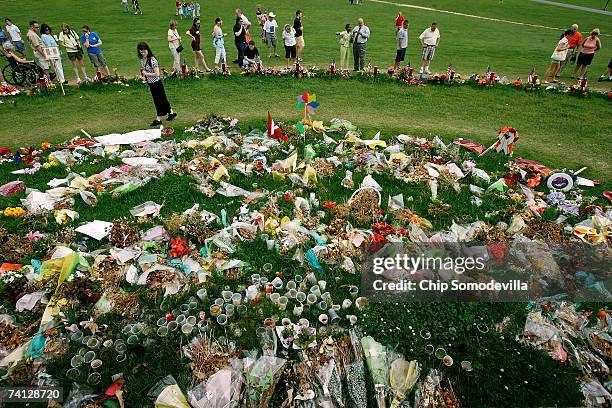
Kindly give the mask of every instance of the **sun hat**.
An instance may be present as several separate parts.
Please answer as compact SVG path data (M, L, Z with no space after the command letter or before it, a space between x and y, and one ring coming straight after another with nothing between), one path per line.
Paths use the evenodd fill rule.
M276 16L273 12L269 12L268 15L270 17L275 18Z

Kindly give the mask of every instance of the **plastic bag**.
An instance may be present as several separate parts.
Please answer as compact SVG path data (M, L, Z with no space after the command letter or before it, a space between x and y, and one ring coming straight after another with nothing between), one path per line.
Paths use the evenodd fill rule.
M0 195L5 196L10 196L18 193L25 190L25 183L22 181L16 180L18 181L12 181L0 186Z
M154 408L190 408L186 398L180 389L172 375L168 375L154 385L149 391L147 395L151 398L155 398Z
M256 407L261 408L267 407L283 368L287 360L270 355L264 355L257 360L249 369L247 375L247 390L248 406L252 408Z
M391 367L389 373L389 379L391 388L393 392L393 399L391 403L391 408L397 408L407 398L419 377L420 373L420 367L417 361L415 360L408 362L403 357L395 359L391 364Z
M77 383L73 383L73 386L69 394L66 396L63 408L79 408L86 405L86 402L94 400L98 397L98 393L91 388Z

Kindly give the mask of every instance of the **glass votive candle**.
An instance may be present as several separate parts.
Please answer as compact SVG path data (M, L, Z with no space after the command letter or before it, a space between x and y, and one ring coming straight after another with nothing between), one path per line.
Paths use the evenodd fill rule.
M296 305L293 309L293 314L296 316L301 316L301 315L303 312L303 306L299 305L300 306Z
M102 361L99 359L94 359L90 364L91 368L95 370L102 366Z
M225 314L226 314L228 318L234 315L235 310L235 306L232 304L228 304L226 305L225 306Z
M196 293L197 297L201 300L199 301L204 301L207 297L207 289L205 288L200 288Z
M314 294L311 293L307 295L306 300L308 305L313 305L317 300L317 296Z
M191 315L192 316L188 316L186 320L186 323L191 325L194 326L196 324L197 320L195 316Z
M216 320L219 325L224 326L228 324L228 320L227 315L223 314L219 314L221 315L218 315Z
M242 297L240 293L234 293L231 299L234 306L239 306L242 300Z
M170 332L173 332L177 330L179 326L177 322L176 321L172 321L168 323L167 327Z
M317 298L321 296L321 291L319 286L317 285L315 285L310 288L310 293L315 295Z
M237 307L237 311L240 316L245 316L247 313L247 306L243 304L242 304Z
M163 337L167 336L168 332L168 327L166 326L159 326L157 330L157 335L161 337Z
M288 302L288 298L285 296L281 296L278 300L278 305L280 310L286 310L286 309Z
M304 292L298 291L296 294L296 300L301 303L304 303L306 300L306 294Z
M281 296L279 293L273 293L270 295L270 299L274 304L278 304L278 302Z
M190 335L192 333L193 329L193 325L187 323L183 325L181 329L182 333L186 335Z
M215 304L210 306L210 314L214 317L215 317L219 316L222 311L222 307L219 305Z
M96 355L97 354L93 351L88 351L83 357L83 363L88 364L89 364L95 359Z
M259 274L252 274L251 277L251 283L255 285L258 285L260 282L261 275Z
M291 281L288 281L286 286L287 290L296 289L297 287L297 285L295 281L293 280L289 280Z
M301 275L295 275L294 278L294 280L298 286L303 280L303 276Z
M87 381L90 385L97 385L101 380L101 374L97 372L93 372L95 373L92 373L88 376Z

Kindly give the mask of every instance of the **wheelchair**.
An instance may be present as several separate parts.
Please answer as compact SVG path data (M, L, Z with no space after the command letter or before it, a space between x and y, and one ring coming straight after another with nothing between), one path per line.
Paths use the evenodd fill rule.
M32 62L23 64L19 63L6 65L2 71L3 76L6 82L14 86L26 87L35 85L44 75L44 70L35 63ZM55 75L51 74L50 80L52 80Z

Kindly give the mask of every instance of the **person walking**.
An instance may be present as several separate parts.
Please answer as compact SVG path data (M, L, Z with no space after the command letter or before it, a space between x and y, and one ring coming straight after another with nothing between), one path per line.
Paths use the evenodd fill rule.
M397 31L396 40L396 45L397 49L396 54L394 69L396 70L400 68L401 62L404 61L407 50L408 44L409 22L408 20L402 20L402 27Z
M290 24L286 24L283 31L282 36L284 43L286 63L286 68L289 69L289 65L290 59L296 60L297 56L295 30Z
M569 43L568 38L572 33L571 29L564 32L564 33L561 39L560 39L551 56L551 60L550 64L545 73L543 77L543 83L547 85L547 78L550 76L552 79L551 83L557 83L557 80L555 78L559 69L561 63L566 57L567 51L569 47Z
M429 66L435 55L436 50L439 45L440 37L440 32L437 27L437 23L433 22L429 28L425 29L419 37L421 43L422 49L421 66L419 72L421 74L425 73L430 74Z
M28 42L33 51L35 57L38 61L44 73L46 79L50 81L49 70L49 62L46 57L43 50L44 44L41 38L38 33L39 27L38 23L35 19L29 23L29 29L27 33Z
M41 33L41 39L43 43L45 48L50 47L56 47L59 51L59 46L56 37L52 33L51 27L46 24L42 24L40 29ZM55 73L60 83L65 84L69 83L65 79L61 57L57 59L50 60L54 67Z
M340 59L339 63L340 65L340 69L345 70L349 70L349 52L351 39L352 35L351 34L352 28L350 24L345 24L345 30L337 32L336 35L340 37L339 41L340 49Z
M146 42L140 42L137 46L137 50L141 65L141 79L148 83L156 110L156 119L151 123L151 127L156 127L162 124L161 120L164 115L168 115L166 120L171 121L178 115L172 109L167 97L165 91L160 75L159 65L149 46Z
M213 45L215 49L215 62L217 70L221 70L220 64L227 64L226 51L224 45L224 39L227 34L223 32L221 27L223 23L222 19L218 16L215 20L215 25L213 29Z
M14 24L10 18L5 18L5 29L7 37L8 37L13 45L16 52L21 54L25 56L25 45L21 35L21 32L18 26Z
M353 28L352 35L353 50L354 62L354 71L362 71L365 67L366 56L367 48L367 42L370 36L370 31L368 27L364 24L364 20L360 17L357 21L357 26Z
M213 72L206 63L203 53L201 49L201 37L200 32L201 22L199 18L194 18L192 27L185 33L192 39L191 46L193 51L195 55L195 67L197 72L201 74L200 67L201 62L204 66L206 72Z
M133 6L135 16L136 15L142 15L142 11L140 7L139 0L133 0L132 4Z
M599 38L600 31L598 28L594 28L591 32L589 36L583 41L582 46L582 50L578 56L575 69L571 78L575 78L577 73L579 73L578 77L585 75L589 67L592 62L594 55L602 46L601 41Z
M246 37L246 29L244 25L241 17L237 15L235 23L233 27L234 38L234 42L238 52L238 57L236 61L239 67L242 68L244 64L244 54L247 46Z
M109 69L101 47L103 43L100 36L96 33L91 31L88 25L84 25L82 28L81 42L87 50L89 59L96 69L98 77L103 69L109 77L110 75L110 71Z
M279 56L277 52L277 39L276 34L278 30L278 24L275 19L276 15L272 12L268 12L268 17L263 27L265 34L265 42L267 46L268 52L268 58L271 58L273 55L278 58Z
M561 62L559 70L557 74L556 79L558 79L564 69L566 65L570 64L576 59L578 55L578 51L582 43L582 34L578 31L579 25L574 23L571 27L572 33L568 39L568 48L565 60Z
M64 23L61 26L61 31L58 37L59 44L64 47L76 76L77 85L81 83L80 70L82 73L84 81L92 81L87 75L83 57L83 50L80 44L78 34L70 28L68 24Z
M301 10L297 10L295 18L293 23L293 27L295 31L297 57L301 62L303 50L305 45L303 34L303 29L302 20L303 14Z
M171 54L173 58L173 75L178 75L180 71L180 52L182 52L181 37L178 32L178 26L176 20L171 20L169 23L169 28L167 34L167 38L168 44Z

